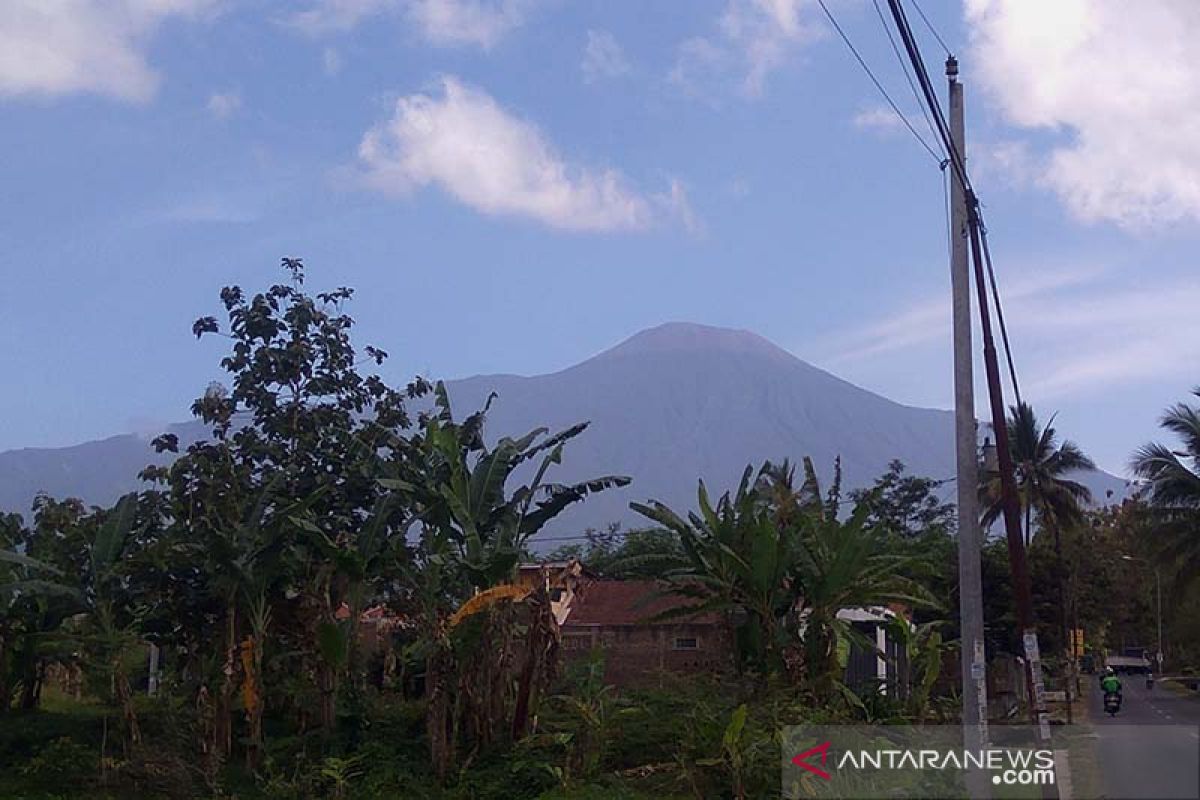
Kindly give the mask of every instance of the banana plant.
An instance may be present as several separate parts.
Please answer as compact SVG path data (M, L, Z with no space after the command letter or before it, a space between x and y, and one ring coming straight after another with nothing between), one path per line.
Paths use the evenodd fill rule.
M687 598L691 603L657 615L656 619L668 619L704 613L727 613L733 621L739 666L760 669L781 669L787 641L784 622L797 600L798 585L789 579L798 555L799 540L793 524L777 524L773 511L764 501L751 467L747 466L735 493L724 492L714 507L702 480L697 491L698 512L690 512L686 521L662 503L630 503L633 510L677 534L686 562L684 566L665 572L666 592Z
M561 464L565 443L587 430L584 422L551 435L544 427L517 438L505 437L489 448L484 437L484 424L495 395L489 396L482 409L456 422L445 386L439 382L433 390L434 410L420 417L420 430L410 438L408 457L380 478L380 484L401 496L410 508L421 533L408 568L423 608L424 636L429 643L426 680L428 699L427 727L435 772L445 777L455 760L459 732L473 731L472 744L477 746L503 736L522 736L542 693L553 677L557 660L557 631L544 590L527 593L519 603L493 594L487 609L451 628L447 623L454 610L473 595L512 581L529 540L566 509L596 492L627 485L628 477L609 475L567 485L548 481L550 469ZM530 481L508 491L515 472L526 467L531 470Z
M937 607L937 602L923 586L908 576L914 572L918 560L911 557L889 553L882 536L865 525L868 508L860 504L845 522L830 516L807 515L801 523L799 557L793 567L792 580L803 589L796 610L797 619L802 621L802 634L809 679L820 697L831 697L838 672L837 644L840 639L855 640L855 633L850 624L838 618L838 612L850 608L885 607L892 604L903 604L909 607Z
M10 709L16 683L37 675L37 661L44 656L45 647L59 639L55 633L65 618L82 608L82 597L79 590L62 582L63 573L55 567L11 548L28 546L29 533L18 514L0 515L0 717ZM37 703L37 685L25 687L23 694L33 703Z
M130 652L139 642L137 631L137 612L127 600L122 585L122 567L129 546L139 529L138 510L139 494L131 493L120 498L113 508L100 514L87 543L87 573L84 580L83 600L86 611L86 622L79 633L83 649L92 665L106 676L122 715L127 745L134 746L141 744L140 726L126 669L126 662Z
M460 423L454 421L446 388L440 381L433 390L437 413L422 417L422 431L412 439L417 451L416 473L407 480L388 477L381 480L383 486L409 492L423 524L438 530L457 551L456 556L472 588L478 591L511 579L527 543L542 528L570 506L594 493L627 485L629 477L610 475L570 484L547 482L550 467L561 464L565 443L587 430L588 423L581 423L549 436L548 428L538 428L518 438L503 437L490 449L483 439L484 420L496 395L490 395L483 408ZM530 481L507 494L505 489L517 468L541 456Z

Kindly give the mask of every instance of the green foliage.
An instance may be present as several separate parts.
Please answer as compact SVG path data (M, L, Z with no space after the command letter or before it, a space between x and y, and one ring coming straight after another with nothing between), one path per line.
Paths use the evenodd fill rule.
M624 531L619 523L612 523L603 531L588 529L584 532L585 544L572 544L557 548L545 557L550 561L565 561L576 558L582 561L592 573L607 579L620 580L656 578L665 570L680 566L684 558L678 538L671 530L663 528L647 528Z
M60 790L81 786L94 779L98 771L99 758L96 750L78 743L72 739L64 736L53 740L20 767L21 775L34 781L54 786Z
M757 474L748 466L735 493L724 493L714 508L702 481L698 493L698 512L689 513L687 521L662 504L631 504L632 508L678 535L685 564L664 574L670 591L693 602L660 616L681 616L701 612L730 614L743 667L762 672L778 672L796 661L795 644L802 642L809 680L821 698L833 698L833 680L839 671L838 642L857 635L837 614L844 609L904 603L910 606L936 606L930 593L910 576L920 565L915 557L890 552L885 530L865 525L872 508L860 501L848 519L839 519L840 470L835 464L835 480L824 498L811 461L804 460L805 482L796 490L790 465L764 465Z
M1043 427L1030 404L1022 403L1011 408L1007 422L1009 449L1013 462L1018 495L1025 518L1025 538L1027 547L1033 538L1033 517L1035 513L1042 526L1061 529L1081 521L1082 509L1092 500L1090 490L1070 476L1081 471L1095 470L1095 465L1074 442L1067 440L1059 444L1053 416ZM984 470L981 474L980 496L983 508L983 523L986 528L1000 518L1003 510L999 473Z
M905 464L897 459L889 462L887 470L870 489L862 489L851 492L850 499L868 511L863 525L905 540L912 540L930 536L943 537L953 532L955 525L955 509L953 504L940 500L936 491L944 482L924 477L907 474Z
M1168 408L1160 419L1160 426L1181 442L1179 450L1158 442L1147 443L1135 453L1131 464L1133 471L1148 483L1146 494L1154 525L1152 550L1155 558L1165 570L1173 585L1173 594L1180 599L1200 586L1200 502L1200 406L1180 402ZM1200 400L1200 386L1191 393Z
M696 679L672 691L622 693L605 683L598 661L561 683L558 630L546 587L514 588L519 563L544 527L593 494L630 483L620 474L559 483L554 476L587 423L495 439L484 435L492 402L456 419L445 386L418 379L399 389L359 367L383 364L384 351L353 346L348 287L310 296L300 260L284 259L285 281L252 295L233 285L220 291L223 314L195 320L197 338L222 341L223 383L211 383L191 408L208 434L187 444L166 433L154 445L177 459L142 471L152 487L95 510L73 500L37 499L32 524L0 516L0 716L22 714L16 726L0 726L0 760L21 766L0 778L3 796L44 795L49 784L101 798L106 786L120 796L429 798L763 796L778 788L778 729L786 723L844 715L846 705L822 693L854 633L836 615L844 607L928 600L914 580L946 537L948 510L931 499L933 483L906 475L898 463L849 515L841 514L840 464L824 493L810 460L747 469L738 488L713 501L700 483L696 511L682 517L659 503L636 506L655 526L590 533L576 554L605 577L665 577L664 588L691 601L683 612L724 613L735 631L743 674L725 684ZM368 650L363 611L382 606L403 624L379 627L375 652ZM941 645L928 636L915 646L914 693L929 691L924 654ZM160 656L157 698L143 697L150 644ZM53 672L84 694L84 703L61 698L46 677ZM455 615L471 599L473 614Z

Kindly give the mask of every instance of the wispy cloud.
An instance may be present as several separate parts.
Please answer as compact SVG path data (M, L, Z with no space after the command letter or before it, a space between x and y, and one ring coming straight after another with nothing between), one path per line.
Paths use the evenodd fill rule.
M387 193L403 194L434 184L462 203L484 214L526 217L559 229L581 231L643 230L672 215L694 225L683 187L673 180L662 194L645 194L633 188L627 178L616 169L590 167L569 163L534 124L502 108L490 95L453 77L444 77L438 94L414 94L399 99L391 118L372 127L362 139L358 154L365 185Z
M950 297L946 294L916 302L883 318L859 327L839 332L828 340L820 343L818 352L831 353L825 360L833 364L851 362L923 345L949 336L951 310ZM1031 275L1018 280L1005 290L1002 298L1006 303L1006 311L1017 301L1087 284L1101 274L1100 269L1078 269Z
M1151 288L1133 288L1107 279L1110 275L1098 269L1078 269L1032 275L1014 282L1002 295L1025 393L1038 399L1072 395L1122 381L1170 376L1181 371L1200 369L1200 314L1200 283L1173 283ZM871 323L840 332L805 349L831 354L822 360L831 365L846 365L880 358L917 357L926 349L949 338L950 312L948 296L915 302Z
M623 50L612 34L606 31L588 30L581 68L586 82L593 83L603 79L617 78L629 74L632 68Z
M402 14L429 43L444 46L475 45L486 49L493 46L511 31L523 24L529 12L538 0L315 0L308 7L285 18L286 24L311 36L319 36L348 31L369 19L383 15Z
M738 76L736 90L745 96L755 98L763 94L768 76L790 59L797 48L821 35L814 4L807 0L728 0L712 34L687 40L679 45L675 62L668 79L693 95L710 96L714 87L726 86L730 76Z
M207 103L207 109L215 118L225 120L241 108L242 104L240 93L231 90L227 92L213 93Z
M853 126L861 130L866 130L888 134L896 132L904 129L904 123L891 108L884 106L874 106L859 111L851 120Z

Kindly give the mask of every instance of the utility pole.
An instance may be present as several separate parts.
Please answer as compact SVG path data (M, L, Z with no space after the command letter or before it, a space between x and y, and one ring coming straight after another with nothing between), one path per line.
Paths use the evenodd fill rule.
M974 400L973 357L967 210L964 191L960 181L951 178L951 268L954 374L960 625L960 658L962 677L962 716L964 747L975 752L987 746L987 696L981 573L982 534L978 500L978 444ZM957 81L958 63L952 55L945 64L949 93L949 129L956 149L965 164L966 157L963 85ZM987 795L986 777L979 774L968 788L972 799Z
M978 212L979 204L972 188L968 184L965 189L969 234L982 333L984 361L992 421L995 437L1001 487L1001 501L1017 616L1025 658L1031 724L1039 730L1041 741L1050 740L1049 722L1046 710L1038 640L1033 614L1031 585L1021 524L1019 495L1016 487L999 366L990 318L990 311L981 241L981 224Z

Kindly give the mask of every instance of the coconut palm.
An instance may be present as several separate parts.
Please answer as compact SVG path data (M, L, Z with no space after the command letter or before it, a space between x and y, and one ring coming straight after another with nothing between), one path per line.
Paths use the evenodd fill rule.
M1131 465L1134 472L1148 482L1148 500L1159 516L1158 529L1162 538L1162 554L1164 558L1179 565L1183 571L1180 577L1189 582L1200 576L1200 408L1180 402L1167 409L1160 421L1160 426L1180 438L1183 443L1182 449L1176 450L1157 442L1146 444L1135 453ZM1200 386L1192 393L1200 399Z
M1023 402L1011 408L1007 423L1009 442L1018 494L1024 516L1024 536L1026 547L1032 542L1034 514L1043 528L1067 526L1079 520L1083 507L1092 500L1090 489L1070 476L1074 473L1095 469L1095 464L1074 442L1067 440L1059 443L1057 430L1053 426L1054 416L1042 427L1031 405ZM986 528L1001 516L1003 509L999 475L994 471L986 471L980 491L984 509L982 522Z

